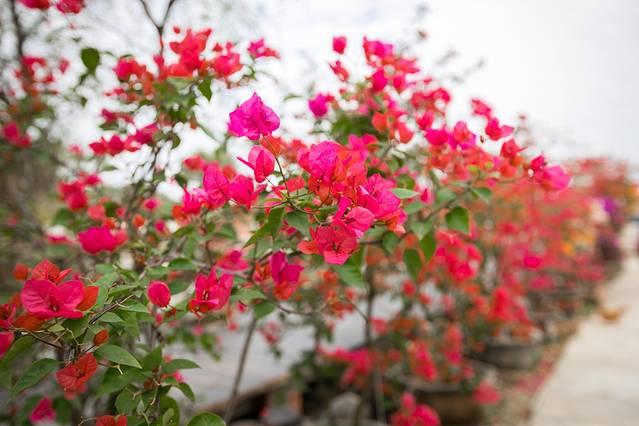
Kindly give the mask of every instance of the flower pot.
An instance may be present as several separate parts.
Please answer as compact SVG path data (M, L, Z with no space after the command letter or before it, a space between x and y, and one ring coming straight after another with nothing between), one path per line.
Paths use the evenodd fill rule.
M309 421L305 421L302 426L353 426L353 419L319 419L321 420ZM358 422L359 426L388 426L387 424L379 422L374 420L367 419L363 419Z
M525 370L534 367L541 356L542 352L542 344L543 336L541 332L533 334L532 340L526 342L503 338L494 340L486 343L484 351L476 355L480 360L500 368L507 369Z
M481 404L473 398L473 392L465 387L460 383L427 382L416 377L400 377L393 380L403 388L409 389L419 403L428 404L439 416L443 426L466 426L479 424L484 417L484 410ZM494 367L477 361L472 361L475 372L483 379L487 379L494 382L497 376Z

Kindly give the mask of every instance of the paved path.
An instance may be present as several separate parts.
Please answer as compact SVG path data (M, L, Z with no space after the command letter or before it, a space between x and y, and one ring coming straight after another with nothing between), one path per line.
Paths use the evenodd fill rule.
M604 303L611 307L625 306L627 310L617 323L606 322L598 315L594 314L581 324L578 332L569 342L553 374L537 396L531 426L639 426L639 259L629 251L621 272L608 288ZM624 235L624 247L631 248L637 240L637 227L633 225L627 229Z

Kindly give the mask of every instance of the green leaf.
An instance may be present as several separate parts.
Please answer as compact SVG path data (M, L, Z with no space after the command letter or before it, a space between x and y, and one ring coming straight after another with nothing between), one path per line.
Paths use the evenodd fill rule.
M89 74L95 74L96 69L100 62L100 54L98 50L94 48L85 48L81 50L81 59L86 68Z
M223 419L217 415L210 413L201 413L196 416L189 422L187 426L225 426L225 423Z
M457 206L448 212L445 217L446 223L449 229L461 232L467 234L469 233L469 215L468 210L461 206Z
M186 397L193 402L195 402L195 395L191 387L186 383L178 383L177 387L182 393Z
M286 222L291 226L292 226L305 236L309 236L309 230L310 226L307 214L300 211L295 210L287 214L285 218Z
M420 246L424 255L426 263L430 260L434 254L436 249L436 241L435 236L432 230L420 240Z
M239 288L231 297L232 302L239 301L243 303L243 304L247 304L251 301L259 299L264 299L266 298L263 292L258 289L254 288Z
M353 255L342 265L331 265L331 267L339 276L346 285L350 286L354 286L362 288L366 286L362 273L362 255L363 250L360 250Z
M390 190L400 199L405 199L412 198L418 195L419 193L413 190L404 188L394 188Z
M113 312L105 312L98 320L98 322L111 323L119 323L123 322L122 318Z
M103 381L96 391L96 396L100 396L110 394L121 390L134 381L141 381L145 380L145 375L140 370L132 368L127 370L121 375L119 369L111 368L105 373Z
M146 355L143 360L142 363L143 368L150 371L155 369L161 364L162 360L162 347L158 346L153 350Z
M454 191L449 188L442 188L437 191L436 196L436 203L439 204L443 204L452 200L456 198L458 196L457 195Z
M17 340L10 346L9 350L5 353L4 357L0 359L0 368L7 366L11 363L11 361L17 357L31 347L35 343L35 339L30 336L26 336Z
M109 344L100 347L95 353L101 358L106 359L114 363L118 364L131 366L137 368L142 368L140 364L135 357L121 347Z
M488 188L483 187L479 188L472 188L470 189L473 194L474 195L478 198L483 200L484 201L489 201L492 195L492 191Z
M388 254L392 254L394 251L400 240L399 239L395 233L391 232L387 232L383 235L382 240L382 246L386 252Z
M40 359L33 363L28 368L16 382L12 390L12 395L16 395L26 389L36 385L50 373L58 367L58 361L46 358L44 359Z
M178 270L189 271L193 271L197 270L197 268L195 264L194 264L192 260L185 258L176 258L169 263L169 269Z
M198 88L201 94L209 101L210 101L212 96L211 84L211 80L210 78L206 78L198 84Z
M421 260L418 252L414 249L407 249L404 254L404 262L411 277L416 283L418 281L418 277L422 267Z
M411 229L420 240L424 238L425 235L431 231L433 227L433 223L429 220L430 221L421 221L415 222L411 225Z
M278 208L272 209L268 217L267 223L260 229L260 236L269 234L273 237L275 237L281 228L282 220L284 212L284 208Z
M167 364L162 370L167 374L171 374L178 370L185 369L196 369L201 367L198 364L190 360L186 359L174 359Z
M276 307L273 303L265 301L254 306L254 312L256 319L260 319L265 317L274 311Z
M118 413L123 414L130 414L135 408L139 402L138 398L134 397L133 393L127 390L123 390L116 399L115 404Z

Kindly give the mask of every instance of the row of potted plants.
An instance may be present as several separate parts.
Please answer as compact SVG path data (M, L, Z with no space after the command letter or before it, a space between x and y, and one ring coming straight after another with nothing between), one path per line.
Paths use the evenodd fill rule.
M359 395L347 421L357 424L371 418L396 425L429 425L463 421L480 413L475 403L490 404L500 399L490 371L481 360L506 367L528 367L536 360L533 348L542 340L539 317L578 310L564 298L591 293L607 277L600 234L619 231L595 213L603 196L605 219L631 207L629 179L619 183L620 192L610 193L597 161L578 163L570 176L562 166L550 165L532 142L517 134L525 127L504 125L486 102L471 99L465 120L451 117L452 94L445 82L425 71L411 53L388 42L364 38L360 45L340 36L332 38L331 89L311 93L303 102L307 131L302 139L283 130L290 117L278 114L275 102L251 91L267 63L280 55L262 39L238 44L216 38L211 29L167 28L173 1L159 22L145 9L160 38L154 58L112 57L91 47L82 48L78 83L69 88L57 82L69 63L29 55L24 22L57 13L82 14L83 1L36 2L11 0L12 26L17 42L12 72L2 90L0 115L2 159L8 172L37 156L57 177L55 214L35 214L39 207L28 191L2 206L5 236L29 247L13 270L14 291L0 307L0 368L3 421L18 424L56 420L60 424L184 424L184 407L178 395L196 402L203 397L186 383L180 370L199 368L189 357L170 357L176 347L218 355L224 345L215 331L222 325L246 333L224 413L196 413L188 425L222 424L238 418L239 392L251 340L261 333L278 353L278 335L289 327L307 326L315 346L294 369L297 385L306 389L304 414L323 420L337 383ZM62 102L84 104L100 73L108 72L113 83L105 95L113 106L101 111L103 137L83 147L72 145L65 153L48 133ZM362 316L361 340L348 348L329 348L334 331L348 313ZM213 99L240 96L241 104L214 115L227 126L223 134L212 131L201 113ZM195 132L207 135L213 142L207 152L177 159L178 147ZM377 316L375 307L381 298L391 299L398 309L386 317ZM113 174L126 182L122 188L112 184ZM241 316L250 324L245 331L237 327Z

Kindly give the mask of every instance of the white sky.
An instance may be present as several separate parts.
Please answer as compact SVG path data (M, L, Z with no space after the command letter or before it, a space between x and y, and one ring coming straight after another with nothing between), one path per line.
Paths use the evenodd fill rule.
M418 26L428 31L430 38L417 52L426 63L442 56L450 48L459 53L451 69L463 70L483 58L485 66L469 78L465 86L455 89L458 98L479 95L495 107L500 115L510 118L524 112L547 138L544 143L556 156L599 153L639 161L639 151L635 149L634 119L639 111L639 58L637 47L639 40L639 0L429 0L427 13ZM313 1L286 0L267 2L267 13L259 26L272 43L283 51L286 59L292 53L324 57L328 53L331 34L347 34L359 44L362 35L366 34L391 40L406 39L415 27L416 6L425 2L413 0L331 0Z
M498 115L512 124L519 113L527 113L545 151L552 157L603 154L639 162L639 150L635 149L635 118L639 96L639 57L636 46L639 41L639 0L428 0L425 14L416 12L426 3L421 0L179 0L169 23L197 28L212 26L218 40L227 38L244 41L262 36L282 54L282 60L271 67L272 73L280 77L280 83L294 93L305 94L310 80L320 81L319 90L326 89L334 79L326 64L332 58L331 37L337 34L349 36L349 57L361 60L361 38L365 35L394 42L410 42L418 28L428 31L428 41L412 47L427 70L448 51L455 49L458 55L438 74L464 71L483 59L484 66L464 82L451 87L459 105L454 105L453 114L466 110L470 96L479 96L496 108ZM156 49L155 33L147 21L142 21L141 9L135 0L92 0L84 17L101 31L87 31L86 44L113 50L117 53L153 53ZM72 117L71 139L75 142L87 143L99 136L94 125L98 109L94 104L93 109ZM238 99L214 99L214 106L203 111L209 127L224 129L227 114ZM201 135L188 135L180 150L183 155L209 147L211 142ZM280 112L286 111L277 102L282 96L267 79L256 90ZM148 0L155 11L162 11L167 0ZM105 69L102 77L112 77ZM284 120L286 127L292 120Z

